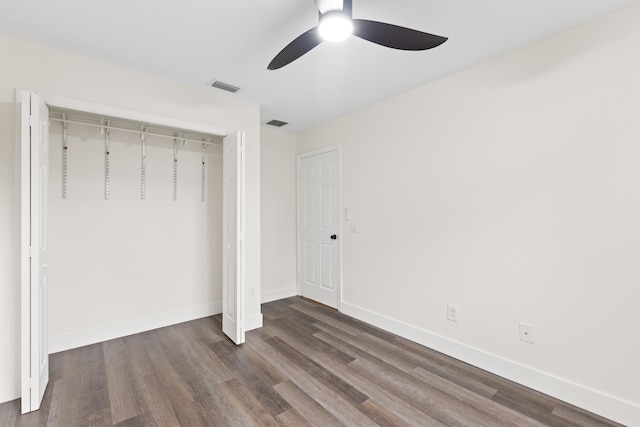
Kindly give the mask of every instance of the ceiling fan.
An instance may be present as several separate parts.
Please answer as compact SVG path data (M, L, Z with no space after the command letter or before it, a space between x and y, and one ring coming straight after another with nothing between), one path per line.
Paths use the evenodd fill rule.
M448 38L382 22L352 18L352 0L314 0L319 11L319 25L309 30L296 38L277 54L268 66L268 70L275 70L285 66L302 56L317 46L323 41L340 41L352 34L365 40L387 47L401 50L416 51L425 50L436 47L445 42Z

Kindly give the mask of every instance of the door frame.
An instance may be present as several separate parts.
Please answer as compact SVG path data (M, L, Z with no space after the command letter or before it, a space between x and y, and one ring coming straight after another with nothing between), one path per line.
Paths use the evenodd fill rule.
M338 197L339 202L337 207L339 220L338 229L339 238L337 244L339 253L338 260L338 264L337 302L336 307L339 312L342 312L343 288L343 243L342 245L344 233L343 234L342 181L342 148L340 144L335 144L310 151L298 154L296 158L296 183L297 191L296 216L297 220L296 229L296 284L297 294L301 296L301 275L302 249L300 244L301 216L301 174L300 165L302 159L335 151L337 155L339 177L337 185Z
M30 291L31 281L29 256L30 246L30 229L29 222L40 218L30 218L31 202L29 194L25 196L25 192L30 193L30 174L31 170L29 144L25 144L25 135L30 134L29 125L22 118L28 106L23 105L23 99L33 94L38 95L48 107L56 107L100 115L123 118L141 122L147 122L170 127L223 136L238 132L244 134L243 130L232 129L178 119L151 113L147 113L61 96L49 94L18 88L15 92L16 117L17 129L16 136L17 163L19 167L18 176L20 183L20 260L20 291L22 296L21 301L21 353L20 358L22 414L40 409L29 404L25 409L25 390L30 390L31 353L40 349L33 346L38 345L30 340L30 308L31 304ZM240 303L243 308L245 304L244 298Z

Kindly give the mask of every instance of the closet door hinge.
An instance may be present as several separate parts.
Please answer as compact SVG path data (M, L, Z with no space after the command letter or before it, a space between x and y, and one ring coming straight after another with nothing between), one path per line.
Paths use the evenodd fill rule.
M29 115L28 118L28 123L29 127L32 127L33 125L33 115Z
M29 259L30 258L32 258L32 255L33 251L31 245L28 250Z

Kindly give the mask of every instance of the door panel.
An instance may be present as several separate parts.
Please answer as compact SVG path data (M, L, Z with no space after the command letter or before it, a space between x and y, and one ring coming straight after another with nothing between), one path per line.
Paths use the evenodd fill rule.
M324 244L324 243L320 245L321 247L321 254L320 265L322 269L321 273L320 284L323 288L330 290L334 288L333 277L332 265L333 257L333 246L330 244Z
M321 227L325 230L332 230L335 225L333 222L334 218L333 193L333 185L325 185L327 184L321 186Z
M321 153L299 156L298 165L299 210L298 243L298 288L301 295L335 308L338 308L339 283L340 243L338 239L331 239L332 234L338 236L340 231L339 216L340 193L339 160L337 149Z
M241 131L224 137L223 144L223 210L223 312L222 317L223 331L235 344L241 344L245 341L244 312L244 194L244 135Z
M37 325L37 331L32 331L32 340L38 340L39 351L35 352L35 358L33 362L37 367L37 372L31 374L38 377L36 384L32 384L32 410L35 406L39 409L48 381L49 375L48 362L47 293L48 267L47 244L47 204L49 153L49 110L42 100L38 95L32 94L31 101L32 117L32 153L39 152L38 160L32 155L32 173L36 171L35 177L32 174L32 180L40 182L37 188L32 187L32 210L39 210L39 220L34 220L32 214L32 224L37 223L36 229L32 229L32 247L37 247L39 259L37 264L32 261L32 270L34 263L37 270L37 277L32 277L32 287L37 287L38 302L32 301L32 322ZM33 203L37 198L38 202L37 208ZM37 125L37 132L34 136L34 129Z

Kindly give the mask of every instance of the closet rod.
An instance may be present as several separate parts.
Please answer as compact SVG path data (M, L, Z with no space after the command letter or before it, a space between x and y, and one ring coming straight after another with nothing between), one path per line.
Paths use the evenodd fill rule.
M220 146L222 144L219 143L207 141L188 139L190 138L177 138L174 134L173 136L147 132L143 132L148 136L153 136L171 139L177 139L184 142L191 142L201 144L216 145ZM99 128L105 128L106 126L102 125L83 122L77 121L68 120L56 118L50 118L51 121L82 125L87 126ZM108 126L109 130L113 130L140 134L142 131L123 128L120 128L112 126Z

